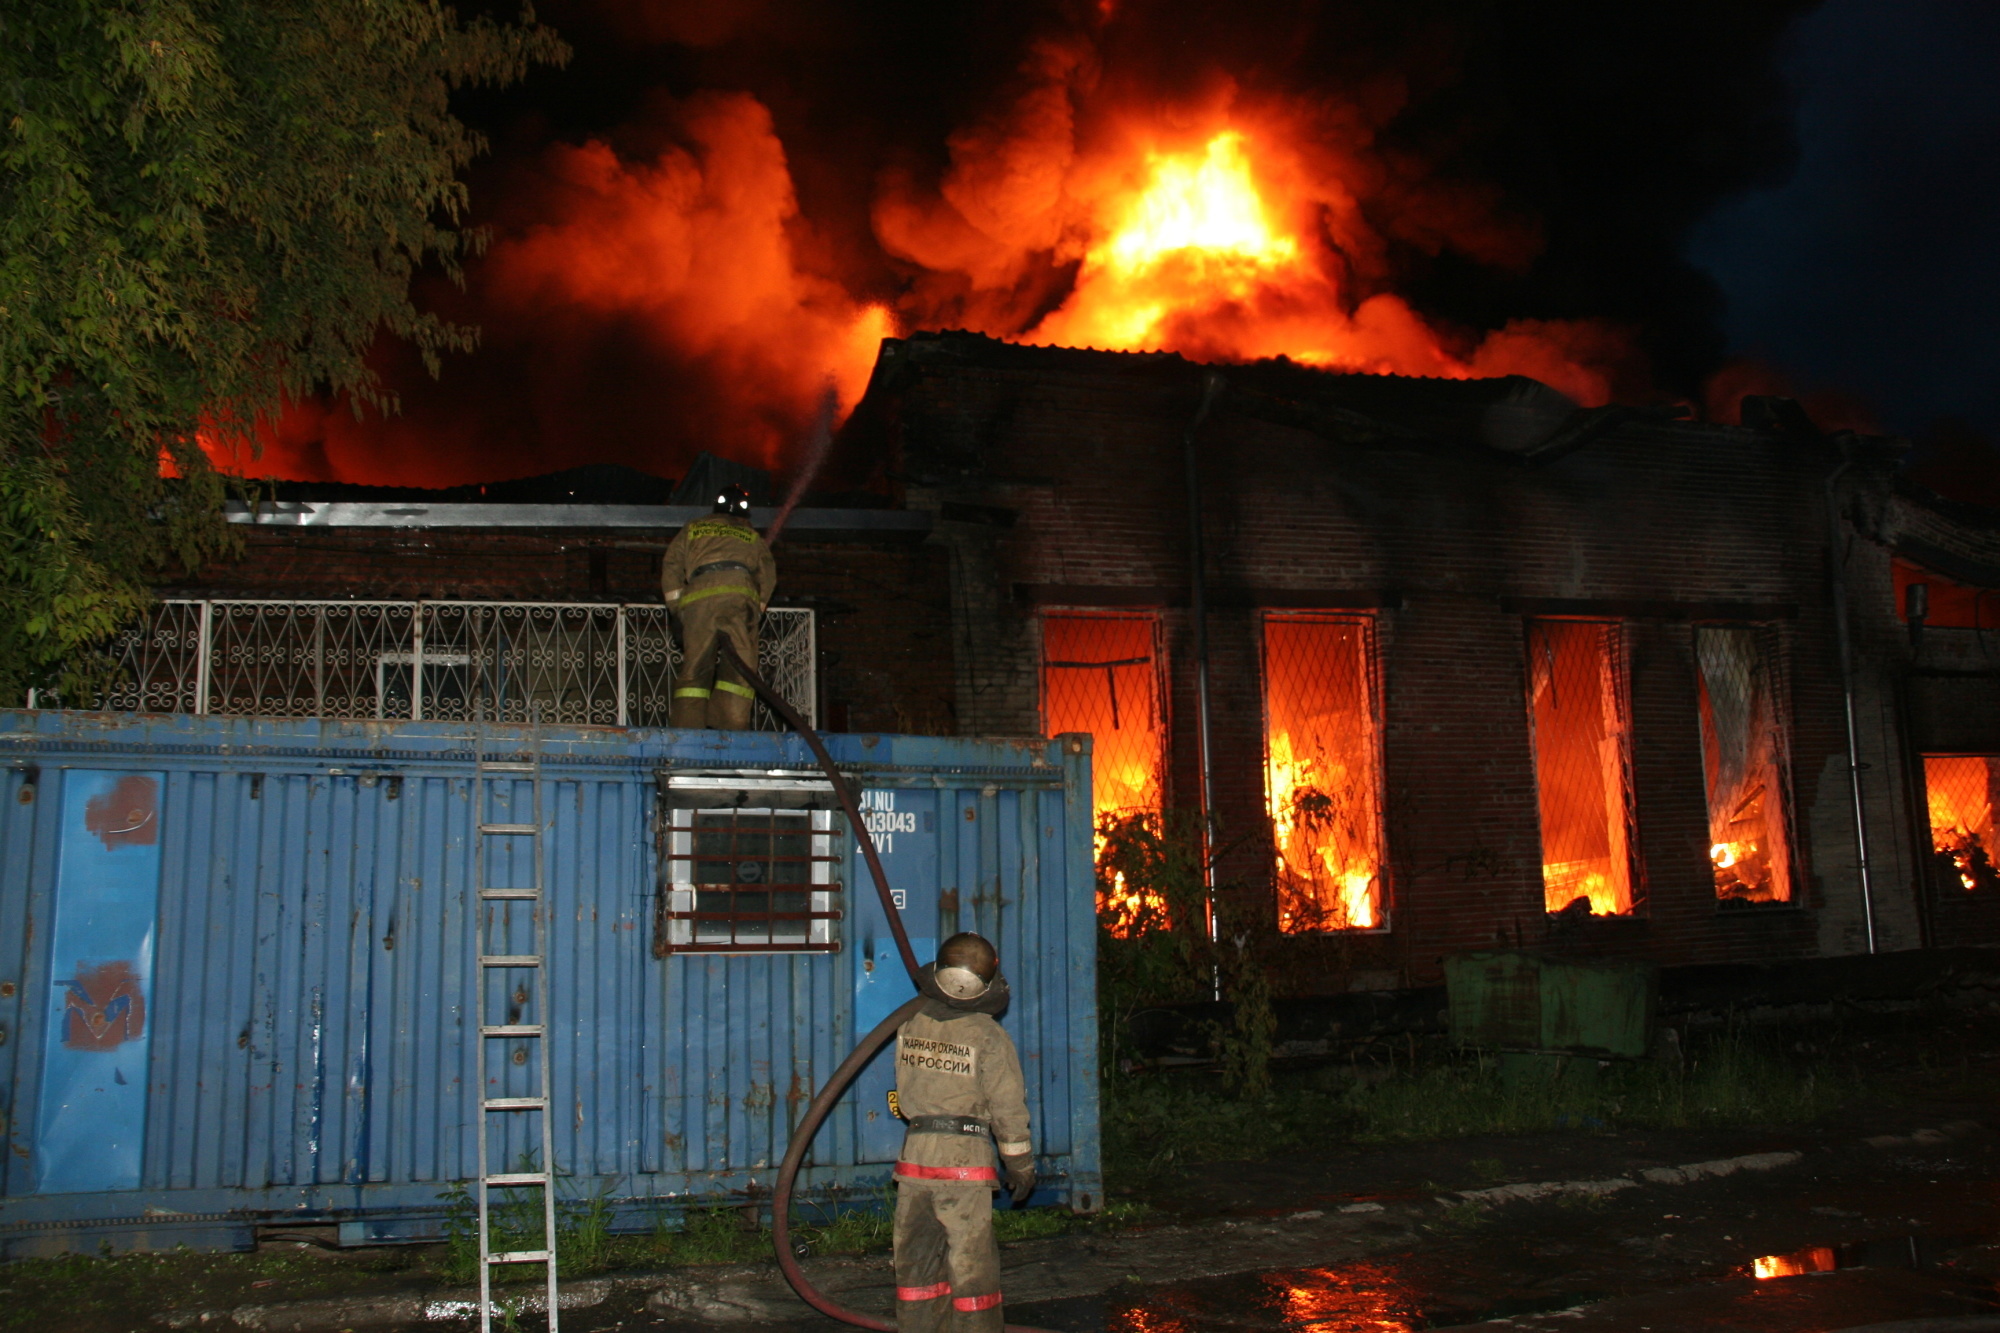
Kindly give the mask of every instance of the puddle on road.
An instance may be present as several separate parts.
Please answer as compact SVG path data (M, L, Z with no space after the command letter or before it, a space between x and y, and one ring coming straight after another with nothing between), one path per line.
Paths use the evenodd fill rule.
M1266 1333L1407 1333L1568 1309L1605 1299L1604 1291L1524 1291L1516 1285L1510 1299L1504 1279L1486 1285L1467 1273L1463 1292L1441 1292L1434 1281L1412 1281L1407 1255L1401 1259L1200 1280L1175 1286L1036 1304L1011 1313L1027 1323L1066 1333L1230 1333L1257 1329ZM1901 1236L1755 1257L1736 1273L1767 1279L1808 1276L1858 1268L1932 1271L1950 1251L1992 1242L1991 1235ZM1978 1305L1993 1307L1991 1280L1962 1275L1980 1289Z
M1907 1235L1832 1246L1809 1247L1784 1254L1760 1256L1751 1261L1750 1272L1759 1280L1795 1276L1807 1276L1860 1267L1924 1271L1939 1267L1945 1256L1953 1251L1994 1243L1993 1235L1923 1236Z
M1292 1333L1407 1333L1477 1320L1561 1309L1597 1298L1597 1293L1542 1294L1527 1300L1481 1304L1475 1309L1419 1290L1388 1264L1361 1262L1326 1268L1278 1270L1261 1274L1203 1280L1177 1287L1038 1304L1018 1316L1041 1327L1073 1333L1096 1329L1108 1333L1219 1333L1242 1329Z

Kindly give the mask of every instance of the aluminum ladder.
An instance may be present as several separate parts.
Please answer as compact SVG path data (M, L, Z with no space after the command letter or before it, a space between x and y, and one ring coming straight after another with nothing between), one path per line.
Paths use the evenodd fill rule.
M548 920L543 829L543 793L539 727L531 723L527 760L489 760L484 726L476 727L473 793L476 905L472 1014L476 1020L477 1220L481 1333L490 1333L493 1312L492 1277L495 1265L540 1263L545 1267L547 1330L557 1333L559 1310L549 1036ZM540 1190L544 1248L495 1252L491 1240L491 1189ZM539 1116L539 1153L532 1170L494 1171L489 1152L493 1117ZM519 1047L507 1063L533 1064L537 1071L531 1095L490 1096L488 1048L499 1041L532 1043L538 1058L527 1062ZM531 886L494 887L495 840L511 840L509 864L518 867L520 840L528 840ZM514 813L518 787L524 777L531 791L531 820L503 820L501 813ZM520 912L532 918L532 953L506 952L525 933ZM531 973L528 1004L517 979Z

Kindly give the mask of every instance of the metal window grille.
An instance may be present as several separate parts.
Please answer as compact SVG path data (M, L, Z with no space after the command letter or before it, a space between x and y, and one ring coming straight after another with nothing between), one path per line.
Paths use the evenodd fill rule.
M1778 646L1774 629L1755 626L1697 626L1694 631L1710 842L1709 851L1718 901L1730 904L1791 902L1794 895L1790 817L1789 742L1777 672Z
M1941 887L1966 891L1992 891L2000 888L2000 845L1996 845L1994 811L2000 792L2000 756L1926 755L1923 759L1933 854Z
M1089 733L1093 742L1093 806L1095 815L1159 811L1163 803L1164 685L1156 616L1149 615L1046 614L1042 619L1042 714L1045 734Z
M837 950L835 923L839 921L836 838L844 826L835 811L763 808L666 809L664 884L657 906L656 945L657 952L804 952Z
M1586 911L1592 914L1630 913L1637 898L1631 797L1628 695L1621 626L1617 623L1546 619L1527 622L1529 709L1534 742L1546 911Z
M1285 933L1378 929L1385 927L1381 730L1373 619L1365 616L1266 613L1262 626L1266 783L1274 843L1278 922Z
M1103 852L1103 822L1112 818L1158 818L1164 806L1164 672L1157 617L1151 614L1046 614L1042 619L1041 701L1044 731L1049 736L1078 731L1092 735L1093 817L1099 827L1098 849ZM1165 920L1166 903L1154 892L1126 885L1123 873L1114 871L1099 893L1099 916L1113 933L1121 936L1143 931Z
M679 651L665 607L651 604L348 601L170 600L113 642L114 681L95 706L116 711L348 718L462 720L481 713L489 721L665 726ZM816 722L816 623L809 607L767 609L760 633L759 671L810 722ZM752 727L773 732L785 728L759 701Z

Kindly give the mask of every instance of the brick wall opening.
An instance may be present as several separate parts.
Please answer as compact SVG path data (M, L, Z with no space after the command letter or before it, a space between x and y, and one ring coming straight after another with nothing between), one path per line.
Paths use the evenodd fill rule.
M1100 824L1108 816L1159 815L1164 803L1164 677L1158 620L1153 614L1045 613L1042 618L1041 707L1044 735L1085 732L1093 739L1093 815ZM1128 924L1159 904L1148 904L1126 894L1121 876L1099 908Z
M1600 621L1533 619L1527 623L1530 711L1533 732L1546 911L1610 915L1631 913L1636 901L1633 848L1629 710L1621 624Z
M1996 866L1994 815L1995 796L2000 793L2000 756L1926 755L1923 760L1933 855L1939 860L1939 882L1945 889L1954 884L1967 892L2000 888L2000 866Z
M1711 858L1717 899L1723 903L1789 903L1795 895L1790 821L1789 742L1777 686L1777 648L1775 632L1763 626L1697 626L1694 630Z
M1278 925L1286 933L1379 929L1387 925L1383 872L1381 721L1375 675L1374 624L1367 616L1266 613L1262 622L1266 791L1274 841Z

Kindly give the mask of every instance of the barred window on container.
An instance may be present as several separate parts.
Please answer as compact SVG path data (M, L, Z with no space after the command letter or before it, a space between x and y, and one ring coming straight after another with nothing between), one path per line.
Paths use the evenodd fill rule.
M1376 685L1373 619L1361 615L1266 613L1262 626L1267 799L1273 837L1279 927L1288 933L1378 929L1386 926L1380 711Z
M664 810L665 885L658 899L654 952L804 952L837 950L840 885L835 877L839 856L836 839L845 822L833 811L738 808Z
M1709 851L1717 900L1724 905L1791 902L1795 896L1790 818L1789 743L1778 680L1776 631L1766 626L1699 626L1694 630L1709 829Z
M1092 736L1093 816L1100 831L1110 819L1158 820L1164 802L1164 677L1157 616L1150 614L1048 613L1042 617L1041 710L1045 735L1083 732ZM1099 908L1117 934L1158 918L1165 906L1149 895L1127 889L1120 874L1100 895Z
M2000 847L1996 847L1994 819L1996 795L2000 795L2000 755L1926 755L1923 759L1932 848L1939 886L1947 891L1992 891L2000 887Z
M1628 696L1621 625L1614 622L1538 619L1527 622L1529 705L1535 758L1546 911L1609 915L1630 914L1638 898L1634 852Z

